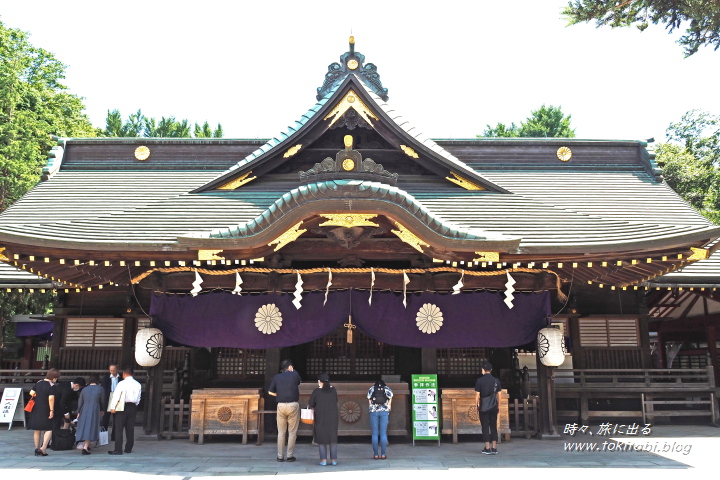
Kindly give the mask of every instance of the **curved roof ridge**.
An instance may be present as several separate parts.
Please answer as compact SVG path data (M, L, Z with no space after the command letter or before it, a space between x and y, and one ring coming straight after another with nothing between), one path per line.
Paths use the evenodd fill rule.
M484 232L484 230L464 228L446 220L431 211L413 196L400 188L378 182L363 180L329 180L299 186L284 194L251 221L222 229L217 229L207 233L192 235L196 238L236 238L252 236L269 227L292 210L303 205L324 200L342 198L375 200L394 204L443 237L454 239L473 240L500 240L509 241L515 238L501 234Z

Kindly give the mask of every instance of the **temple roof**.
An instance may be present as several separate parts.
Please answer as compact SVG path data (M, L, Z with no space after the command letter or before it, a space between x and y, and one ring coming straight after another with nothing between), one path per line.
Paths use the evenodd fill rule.
M198 249L236 249L239 255L263 255L274 238L314 216L333 213L360 213L381 215L389 224L397 222L429 247L423 253L429 257L451 258L458 253L501 252L508 260L541 261L548 258L596 259L633 259L656 255L684 260L691 247L702 248L720 236L720 228L711 224L668 187L644 142L620 140L544 139L431 139L412 126L387 103L386 89L347 65L354 58L362 68L365 59L351 49L340 69L330 68L327 84L319 89L319 101L296 122L272 139L173 139L127 138L62 139L52 151L41 182L0 216L0 247L25 257L38 251L79 256L84 252L109 252L123 259L139 253L144 258L197 258ZM588 269L583 279L610 277L622 284L657 273L640 267L631 275L609 270L598 275Z

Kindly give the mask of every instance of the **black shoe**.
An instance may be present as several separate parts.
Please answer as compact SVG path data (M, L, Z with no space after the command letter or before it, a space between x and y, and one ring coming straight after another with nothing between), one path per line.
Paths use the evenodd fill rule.
M124 453L128 454L132 453L132 450L124 450Z
M492 448L491 450L493 455L497 455L498 453L497 449L496 448Z
M485 448L483 449L482 449L481 453L484 454L488 455L492 455L492 450L490 449Z
M284 462L284 459L280 457L278 457L277 460L279 462Z
M86 449L82 449L82 455L89 455L92 453L90 452Z
M286 461L289 462L295 462L296 460L297 459L293 456L289 456L291 457L288 457Z
M123 452L119 451L121 452L116 451L112 450L114 451L108 451L108 454L111 455L123 455Z

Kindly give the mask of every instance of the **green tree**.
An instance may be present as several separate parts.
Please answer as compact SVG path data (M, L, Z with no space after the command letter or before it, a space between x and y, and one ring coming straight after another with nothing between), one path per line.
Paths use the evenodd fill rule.
M714 46L714 51L720 47L720 2L716 1L691 0L687 1L666 0L575 0L569 3L562 12L571 25L583 22L595 21L597 26L626 27L634 25L642 32L652 23L664 25L669 32L685 27L685 34L677 41L685 50L685 57L693 55L703 45Z
M495 127L487 125L485 131L478 137L542 137L571 138L575 137L575 130L570 127L571 115L566 115L562 112L561 107L547 106L543 104L538 110L532 111L530 116L518 126L512 122L509 127L502 123L498 123Z
M65 66L48 51L31 45L28 34L20 30L10 28L0 21L0 213L23 195L38 182L42 169L47 160L47 153L53 144L52 135L68 137L90 137L96 134L84 112L84 106L81 98L68 93L67 88L61 82L65 77ZM15 314L42 313L47 311L51 303L52 294L46 294L14 291L9 292L1 291L0 296L0 348L4 343L6 333L13 334L8 318Z
M36 184L47 159L47 153L53 144L50 135L73 137L78 136L88 137L96 135L85 113L82 98L67 93L67 87L61 83L65 76L65 66L48 51L32 46L28 40L28 34L17 29L13 29L0 22L0 211L4 210Z
M140 109L135 113L130 115L127 120L123 121L120 111L116 109L107 113L105 130L100 129L99 134L103 136L112 137L154 137L187 138L191 137L191 128L187 119L177 120L174 116L166 117L161 117L159 121L155 118L145 116ZM206 120L203 126L195 124L192 130L196 138L222 138L223 134L222 126L218 124L217 128L213 131Z
M686 113L679 122L672 123L666 132L669 142L656 146L656 160L662 169L665 180L678 194L707 218L715 223L720 223L720 117L694 109Z
M16 340L15 335L15 325L10 322L10 318L14 315L35 314L50 313L50 306L52 305L53 295L51 292L42 293L38 292L31 293L27 291L15 291L7 292L3 289L0 293L0 359L7 343Z

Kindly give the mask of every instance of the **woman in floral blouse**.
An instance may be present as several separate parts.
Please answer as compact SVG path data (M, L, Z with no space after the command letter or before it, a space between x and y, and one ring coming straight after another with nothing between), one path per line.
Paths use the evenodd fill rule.
M387 436L387 429L393 394L392 391L381 378L368 391L367 397L369 401L370 420L372 443L374 459L386 459L386 450L388 441ZM378 444L380 444L381 450L378 449Z

